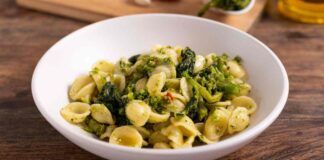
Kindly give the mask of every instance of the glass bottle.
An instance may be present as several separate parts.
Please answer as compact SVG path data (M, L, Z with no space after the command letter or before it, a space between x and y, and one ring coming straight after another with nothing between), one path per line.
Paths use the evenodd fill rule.
M324 24L324 0L278 0L278 9L280 13L286 17L287 17L294 20L307 23L311 23Z

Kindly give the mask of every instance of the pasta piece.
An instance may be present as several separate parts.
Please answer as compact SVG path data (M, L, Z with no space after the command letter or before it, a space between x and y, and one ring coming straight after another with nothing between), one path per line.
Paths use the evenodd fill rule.
M147 122L149 118L151 113L151 109L145 102L138 100L134 100L130 102L126 105L126 115L127 117L133 125L138 127L143 126L144 126L146 122Z
M233 75L238 78L243 78L246 74L245 70L235 61L228 61L227 64L229 68L229 72Z
M200 55L196 55L196 59L195 57L196 60L194 66L194 71L192 72L196 73L204 69L206 62L204 57Z
M161 133L166 136L167 136L167 137L171 142L170 141L171 146L183 145L181 144L185 143L183 141L183 135L180 129L179 128L172 125L170 125L170 126L162 130Z
M247 109L243 107L237 107L232 113L230 119L229 118L228 129L228 133L231 134L236 133L234 132L239 132L246 128L249 124L249 114Z
M248 111L249 114L251 114L255 112L257 108L257 105L253 99L247 96L241 96L234 98L232 101L233 105L237 107L239 106L241 107L245 107Z
M169 119L170 115L170 113L168 112L163 114L159 114L155 112L151 111L150 116L148 120L149 123L158 123L165 122Z
M167 110L170 112L178 113L183 111L185 108L185 104L181 101L177 99L174 99L171 103L166 106Z
M160 72L162 73L154 74L151 76L150 76L146 85L147 88L150 95L153 96L157 96L161 95L161 91L165 83L166 79L166 74L164 72Z
M214 57L218 56L214 53L211 53L205 57L206 61L206 67L211 66L209 65L213 64L213 57Z
M136 82L135 89L137 91L144 90L146 86L147 80L148 82L147 78L143 78L141 79Z
M248 95L250 92L252 87L250 87L252 86L247 83L243 83L245 84L241 84L240 87L240 91L239 95L244 96Z
M107 127L106 126L106 131L102 134L100 135L100 139L105 139L110 137L113 131L116 127L115 125L111 125Z
M169 56L174 65L178 65L179 61L178 63L178 56L177 52L173 49L167 49L165 54Z
M93 69L99 69L97 70L102 71L108 74L113 74L115 69L115 65L114 64L104 60L100 60L102 61L99 61L93 65Z
M198 123L196 123L194 124L196 128L197 128L200 133L203 133L204 129L204 123L200 122Z
M153 130L156 131L160 131L164 128L165 128L171 124L170 120L168 118L168 121L160 123L157 123L153 125Z
M173 125L177 127L182 131L183 135L188 136L186 137L195 136L199 134L199 132L197 128L196 129L194 122L187 116L185 115L180 118L171 118L171 121Z
M123 126L115 129L113 131L110 137L109 142L109 143L126 146L138 148L141 148L143 143L143 139L140 133L134 128L130 126Z
M204 134L209 140L214 141L218 141L220 137L224 134L227 128L230 112L223 108L217 108L210 114L205 123L204 132Z
M171 149L171 146L169 144L162 142L158 142L160 143L155 143L153 146L154 149Z
M187 102L186 98L182 95L176 92L174 92L169 90L167 91L162 93L163 96L167 95L168 93L171 94L174 99L177 99L182 102L185 103Z
M168 136L166 136L159 131L155 131L157 132L153 132L150 136L149 138L149 142L150 144L161 143L168 143L169 141L170 140L166 137Z
M114 121L111 113L108 109L104 104L92 104L90 109L91 111L91 116L97 121L101 123L110 124L114 124Z
M77 102L73 102L69 104L61 109L60 112L63 118L68 121L72 123L80 123L84 121L89 114L90 116L90 105L86 103Z
M114 74L113 79L113 84L116 85L119 90L119 91L123 91L125 88L126 84L126 80L124 75L122 74Z
M211 110L216 109L214 108L225 107L232 105L232 102L229 100L225 100L227 101L221 101L213 103L209 103L205 105Z
M189 87L189 86L185 77L182 77L180 80L180 86L181 92L183 96L186 100L187 103L190 99L191 96L192 98L192 94L191 90L192 91Z
M166 74L166 78L175 78L176 76L176 69L174 65L161 65L157 67L156 67L151 74L153 74L151 75L163 72Z
M199 140L204 143L209 144L215 143L215 141L212 141L210 140L205 136L201 134L202 135L198 135Z
M169 89L179 90L180 86L180 80L178 79L166 79L166 81L165 86Z
M90 72L90 74L95 83L97 87L98 91L101 91L102 88L106 82L110 81L110 78L106 72L101 71L97 70L94 70Z
M147 141L143 140L142 145L143 146L148 146L149 144Z
M73 100L81 100L87 103L89 102L91 97L95 90L96 86L91 77L87 76L80 76L74 81L70 89L69 94L70 98Z
M151 134L149 130L143 127L138 127L134 126L134 128L138 130L141 135L142 135L143 139L149 138L149 137Z
M172 142L170 143L172 147L176 149L181 148L191 148L193 143L195 139L195 136L191 136L187 138L183 144L180 144Z

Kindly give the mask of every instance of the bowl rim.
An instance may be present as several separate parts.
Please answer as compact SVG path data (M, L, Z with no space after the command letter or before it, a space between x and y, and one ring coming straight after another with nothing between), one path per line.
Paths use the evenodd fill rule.
M72 142L78 146L88 151L93 152L83 146L79 145L75 142L70 139L67 135L72 135L70 136L76 137L81 140L98 146L115 149L120 151L132 153L137 153L155 155L176 155L181 154L192 153L207 152L220 149L228 148L232 146L238 145L249 139L253 139L261 133L274 122L279 115L283 109L286 103L288 97L289 89L289 83L287 73L282 63L273 51L260 41L254 37L238 29L228 25L219 22L204 18L186 15L177 14L159 13L154 13L150 14L138 14L113 18L104 20L88 25L77 30L72 32L61 39L48 49L40 59L37 64L33 73L31 84L32 95L35 103L38 109L42 115L59 133L63 135ZM42 102L38 96L37 83L39 75L39 71L42 65L45 61L46 57L56 52L50 52L54 47L60 45L64 40L89 28L93 28L100 24L105 23L110 23L117 20L125 20L131 18L143 18L145 17L174 17L187 19L205 23L210 23L229 29L233 30L250 38L263 47L268 51L267 53L274 58L275 62L279 65L280 70L284 80L283 85L284 88L279 100L273 110L262 120L249 130L245 131L240 134L213 144L198 146L190 148L180 149L158 149L138 148L126 147L108 143L104 141L75 132L60 124L55 119L50 116L50 113L46 112L45 108Z

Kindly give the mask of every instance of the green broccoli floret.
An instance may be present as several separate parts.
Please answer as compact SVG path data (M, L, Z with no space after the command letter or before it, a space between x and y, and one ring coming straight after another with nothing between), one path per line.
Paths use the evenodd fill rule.
M212 95L214 95L220 92L223 93L225 98L232 95L236 95L239 94L240 90L240 85L233 82L234 78L230 73L227 67L228 56L225 54L221 56L217 56L213 57L213 59L214 63L208 67L198 73L194 78L195 81L198 82L201 86L205 87L208 92Z
M206 88L202 86L196 81L192 78L191 77L187 77L187 79L190 85L192 85L195 90L199 91L200 94L207 102L212 103L220 101L222 97L223 93L219 92L217 92L213 95L211 95L211 94Z
M181 62L176 68L177 73L177 77L179 78L186 75L192 76L193 74L194 67L195 63L195 59L196 55L194 51L192 51L188 46L181 51L181 57L182 61Z
M106 128L106 126L105 125L98 122L92 118L88 117L87 117L85 121L85 125L84 125L83 129L89 132L96 134L98 136L99 136L105 132Z
M234 10L234 11L243 9L248 6L251 0L211 0L206 4L204 5L198 13L198 16L203 16L207 10L208 11L211 8L220 8L226 10Z
M146 100L150 107L151 105L152 109L158 113L162 113L164 109L163 104L164 104L163 99L162 97L158 96L151 96Z

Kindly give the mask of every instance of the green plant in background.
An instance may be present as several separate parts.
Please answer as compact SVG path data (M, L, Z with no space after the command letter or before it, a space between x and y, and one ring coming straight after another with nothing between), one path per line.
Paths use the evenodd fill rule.
M246 7L247 7L251 0L210 0L209 2L204 5L198 13L198 16L202 16L211 8L219 8L225 10L232 10L234 11L244 9Z

